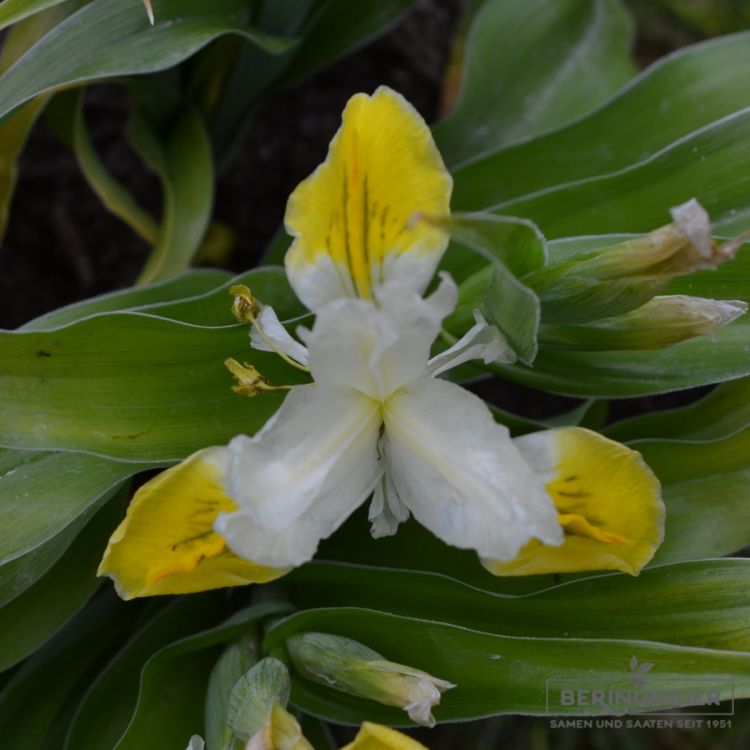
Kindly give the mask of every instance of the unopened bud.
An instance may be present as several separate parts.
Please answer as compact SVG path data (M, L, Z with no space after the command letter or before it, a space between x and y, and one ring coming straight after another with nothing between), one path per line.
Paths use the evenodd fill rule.
M717 300L681 295L656 296L637 309L624 314L577 325L554 325L542 326L539 339L544 345L559 348L591 351L606 350L650 350L664 348L688 339L703 335L712 335L721 327L736 319L747 311L748 305L743 301Z
M252 324L260 312L260 305L248 287L244 285L233 285L228 291L234 298L232 306L232 312L238 322L245 324Z
M315 750L304 736L297 720L283 707L278 703L274 703L269 719L263 729L250 739L246 746L246 750Z
M290 680L287 668L277 659L270 657L260 661L240 678L234 686L230 695L227 716L227 723L237 739L247 742L264 731L270 723L273 707L277 705L286 706L290 692Z
M435 720L430 710L440 702L441 693L456 686L417 669L388 661L375 651L351 639L320 633L307 633L290 638L287 642L287 648L295 666L302 676L320 684L354 695L403 709L415 723L425 726L434 726Z
M709 215L695 199L672 209L673 222L642 237L591 252L583 253L561 262L548 265L523 277L523 281L538 294L542 302L542 323L578 323L621 314L641 306L661 291L673 278L706 269L713 269L733 257L745 237L741 237L720 246L711 241Z

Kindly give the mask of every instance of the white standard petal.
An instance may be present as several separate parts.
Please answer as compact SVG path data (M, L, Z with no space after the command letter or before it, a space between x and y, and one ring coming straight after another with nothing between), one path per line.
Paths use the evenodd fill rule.
M276 566L299 565L312 557L319 541L332 533L369 495L381 472L377 454L381 409L379 404L351 389L312 385L293 389L273 419L254 437L238 436L229 443L230 460L225 481L228 493L239 507L237 511L219 516L214 527L227 541L230 548L238 554L261 564Z
M280 351L297 362L306 366L308 362L308 349L291 336L282 324L273 308L269 306L263 306L258 317L258 323L265 337ZM251 332L251 345L255 350L272 352L274 350L260 334L254 325Z
M431 346L438 334L443 319L456 305L457 290L454 282L446 274L437 290L425 300L412 290L393 281L377 289L376 300L338 299L319 310L312 332L303 333L309 351L312 376L317 383L352 387L378 400L383 400L395 390L425 375Z
M554 505L543 484L524 460L505 427L496 423L482 400L456 385L437 379L425 378L395 393L385 405L386 467L400 499L417 520L450 545L477 550L481 556L506 560L514 558L525 544L533 537L553 546L562 542L562 532Z
M466 334L451 347L432 358L428 364L429 373L434 377L471 360L481 359L486 365L493 362L512 363L516 360L515 354L498 328L487 323L480 311L474 310L475 324Z

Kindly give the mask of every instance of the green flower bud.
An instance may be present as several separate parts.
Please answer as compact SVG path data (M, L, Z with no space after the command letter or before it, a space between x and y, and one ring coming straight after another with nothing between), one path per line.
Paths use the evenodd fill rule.
M583 253L564 261L548 265L523 277L522 281L537 293L542 301L542 323L578 323L621 314L637 308L659 293L673 278L706 269L712 269L732 258L746 237L740 237L719 247L711 241L709 217L698 201L692 200L671 210L673 222L642 237L591 252Z
M430 709L440 703L441 693L456 686L417 669L388 661L375 651L351 639L319 633L308 633L288 639L287 648L296 668L302 676L314 682L354 695L403 709L415 723L434 727L435 721Z
M746 312L749 306L743 301L717 300L681 295L655 296L637 309L620 315L601 319L578 325L546 325L540 329L540 340L544 346L557 348L593 351L604 350L639 350L660 349L700 335L712 335L721 327L731 322Z

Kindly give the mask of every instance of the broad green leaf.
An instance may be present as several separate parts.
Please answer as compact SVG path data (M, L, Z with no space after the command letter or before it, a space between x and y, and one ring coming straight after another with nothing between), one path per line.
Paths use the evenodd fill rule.
M750 168L750 108L726 116L676 142L651 158L618 172L544 190L534 196L500 203L494 208L498 213L515 215L534 221L548 238L615 232L647 232L668 222L668 210L694 197L698 198L711 217L717 233L736 234L746 230L750 224L750 202L744 178Z
M10 208L17 178L17 161L24 147L29 134L38 116L46 105L48 97L43 95L29 102L17 112L0 124L0 242L1 244L9 220ZM0 75L4 72L51 28L68 14L70 8L68 6L42 13L18 24L4 36L0 53ZM0 19L7 3L0 7Z
M48 8L51 8L66 1L67 0L4 0L0 6L0 30L25 19Z
M245 0L152 0L157 23L151 27L141 3L118 0L94 0L51 31L0 78L0 118L38 94L89 81L125 75L149 73L173 67L216 38L226 34L236 34L249 40L271 53L280 53L289 47L289 41L263 34L252 27L250 20L252 9Z
M204 713L205 737L208 747L225 748L233 738L233 733L227 722L230 697L236 682L259 660L259 634L255 632L246 634L229 643L215 663L208 678Z
M203 711L210 672L219 657L218 645L255 630L260 621L271 616L277 617L290 611L289 605L267 603L253 606L239 612L217 627L190 635L163 648L148 659L142 671L137 703L128 726L116 746L117 750L139 750L152 744L165 747L179 747L193 734L203 734ZM99 750L97 745L83 744L80 750Z
M445 693L434 713L438 721L463 720L498 714L527 714L542 715L547 712L545 686L548 679L577 680L606 679L622 688L627 686L630 661L635 654L639 661L655 663L654 677L660 676L685 689L695 677L722 675L723 679L711 683L724 699L750 697L750 654L673 645L639 640L531 638L495 635L437 622L388 614L369 609L331 608L301 612L277 623L264 639L264 649L285 657L284 643L287 637L306 631L329 633L351 638L382 654L388 660L409 665L456 684L456 688ZM341 723L358 723L364 719L393 724L406 724L403 713L293 677L292 703L301 710ZM577 713L581 708L556 706L556 713ZM544 617L555 617L546 611Z
M741 378L734 381L723 383L702 399L686 406L641 415L622 420L607 427L603 431L607 436L619 441L624 441L648 438L658 438L678 440L712 440L726 437L750 425L750 378Z
M589 112L631 78L635 71L630 55L633 23L621 4L614 0L528 0L522 3L512 0L488 0L476 18L468 38L463 86L457 105L449 117L435 127L435 137L449 168L507 144L531 138Z
M293 51L294 59L284 73L281 83L287 85L295 84L332 62L340 56L361 46L396 22L414 4L414 0L360 0L355 4L347 0L324 0L302 32L300 43Z
M213 201L214 179L213 160L209 140L202 119L196 110L188 108L179 118L165 144L161 144L143 118L136 118L131 125L131 142L154 170L161 180L163 193L163 211L155 245L139 278L139 283L148 283L172 277L187 269L200 246L209 223Z
M85 695L71 726L65 744L65 750L100 750L114 748L130 722L137 701L141 671L150 657L162 648L191 634L218 624L227 614L223 592L212 592L174 599L146 623L140 627L100 673ZM193 718L200 724L202 714L200 710ZM179 684L169 687L178 690L183 686ZM190 734L183 739L186 746Z
M4 533L0 539L0 564L18 560L53 540L71 524L86 517L104 503L111 490L131 475L148 467L140 464L115 462L93 456L70 452L54 453L46 452L0 451L0 508L2 513Z
M536 339L540 320L540 304L537 295L517 278L543 266L546 260L545 239L533 224L513 218L478 213L473 214L456 214L441 224L451 235L454 245L441 267L450 272L455 279L462 281L457 308L445 322L446 330L462 333L474 324L474 311L479 308L488 321L499 329L522 362L532 363L538 347Z
M105 505L84 529L71 546L46 575L0 610L0 632L4 633L0 646L0 671L17 663L36 650L64 626L84 605L99 585L96 572L103 550L120 513L117 502L113 501Z
M224 443L239 433L255 433L277 409L282 399L276 392L248 400L230 390L234 382L223 364L226 357L250 361L276 385L301 382L301 375L275 355L250 350L247 329L239 325L211 328L190 325L138 313L113 313L95 316L51 332L0 334L0 360L4 363L0 377L0 444L10 448L75 450L140 462L170 462L209 445Z
M614 397L647 395L736 379L750 374L750 359L747 355L747 344L750 333L750 315L745 314L710 337L702 336L656 351L601 351L597 352L569 351L541 348L533 367L492 365L492 370L504 376L533 387L569 395L585 397ZM673 281L664 289L665 294L687 294L714 299L734 299L750 301L750 244L745 244L739 251L737 257L713 271L702 271ZM567 252L576 245L575 241L564 242ZM590 247L590 237L580 245L581 249ZM550 243L551 255L557 243Z
M230 311L232 299L229 293L230 288L237 284L247 285L261 304L272 306L281 320L296 318L309 314L299 301L290 286L283 268L271 266L264 266L239 275L202 295L170 302L158 302L148 306L141 307L140 311L162 317L203 326L217 326L226 325L234 321Z
M117 640L122 638L132 624L137 608L126 609L113 592L97 597L68 624L65 628L21 666L0 694L0 724L3 728L3 743L5 750L28 750L32 749L57 750L63 745L60 738L54 739L55 727L64 732L66 707L74 706L85 686L85 681L92 670Z
M750 31L682 49L658 61L593 114L556 132L496 152L454 171L453 209L458 210L479 210L560 185L619 171L655 156L672 144L734 112L750 106ZM662 218L634 231L647 231L664 222ZM604 231L627 231L612 220ZM698 164L705 154L695 150L689 162ZM688 178L688 185L698 192L697 174ZM566 205L558 212L563 215L579 206ZM664 201L657 201L662 212Z
M290 600L299 607L367 607L401 615L434 620L492 633L525 637L606 638L660 641L680 645L741 651L750 651L750 632L742 626L750 615L750 605L745 594L750 580L750 560L728 559L665 565L645 570L637 578L620 573L594 576L557 585L538 592L518 596L492 593L434 573L359 566L342 563L312 563L297 569L286 580Z
M41 316L20 327L20 332L51 330L98 313L140 309L153 304L167 303L203 295L220 286L229 278L229 273L216 269L205 269L187 272L175 278L140 287L112 292L68 305Z
M147 242L153 245L156 241L158 228L152 216L144 209L140 207L126 187L111 174L102 162L90 138L84 112L84 88L66 92L60 92L55 99L55 108L58 118L58 127L67 130L65 140L75 154L84 177L106 209L122 220ZM200 149L196 149L200 158Z
M678 561L729 554L750 544L750 427L741 431L720 440L693 443L676 440L659 440L635 441L631 445L640 452L662 482L664 500L667 507L666 539L657 552L654 562Z
M22 555L0 565L0 608L24 592L48 571L60 558L69 547L80 531L90 518L91 511L87 511L70 522L59 533L43 544ZM0 500L0 505L6 504Z

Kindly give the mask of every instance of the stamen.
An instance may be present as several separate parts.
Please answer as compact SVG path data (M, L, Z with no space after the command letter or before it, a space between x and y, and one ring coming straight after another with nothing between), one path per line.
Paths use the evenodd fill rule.
M294 386L289 385L275 386L270 384L268 380L252 365L248 363L241 364L232 358L227 358L224 363L227 368L236 379L238 383L232 387L233 391L243 396L252 397L265 392L284 390L290 390Z
M232 312L239 323L252 325L266 345L289 365L307 373L312 372L309 368L293 359L283 352L266 334L258 320L260 313L260 304L246 285L233 285L228 292L235 297L232 307Z

